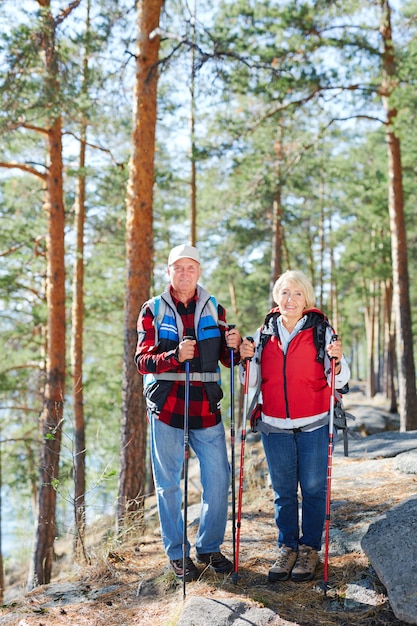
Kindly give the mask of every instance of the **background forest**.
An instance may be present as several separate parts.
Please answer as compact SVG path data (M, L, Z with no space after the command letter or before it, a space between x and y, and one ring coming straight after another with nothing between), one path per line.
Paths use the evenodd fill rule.
M303 269L316 287L317 305L325 310L343 340L354 378L367 380L368 394L383 393L400 417L402 430L417 430L417 406L414 357L417 298L417 224L415 220L417 154L417 2L356 0L217 0L209 4L176 0L21 0L0 0L0 216L0 320L1 518L2 522L1 569L26 566L30 585L50 582L55 537L71 534L75 558L89 562L85 528L107 515L111 533L138 524L152 486L148 471L146 421L139 376L134 369L136 321L141 303L165 287L168 249L184 241L197 244L203 259L203 283L225 307L229 320L244 334L252 334L270 307L271 284L285 268ZM225 372L223 415L229 420L228 378Z

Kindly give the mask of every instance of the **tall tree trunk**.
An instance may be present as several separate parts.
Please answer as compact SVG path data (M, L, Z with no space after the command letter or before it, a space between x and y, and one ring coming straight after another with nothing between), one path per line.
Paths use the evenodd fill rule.
M86 128L82 128L79 161L80 172L77 183L77 192L75 206L75 217L76 247L73 274L72 330L71 345L72 393L73 398L74 420L74 458L73 462L74 472L74 513L76 533L74 544L75 551L79 545L79 540L83 541L85 530L85 429L83 383L83 340L84 318L84 234L85 212L85 176L84 172L85 164Z
M375 328L374 333L374 340L375 348L374 346L375 362L375 393L380 393L382 389L381 374L383 360L382 343L382 336L381 327L382 323L381 314L381 300L380 281L375 281L374 316L374 324Z
M316 282L316 262L314 257L313 246L315 235L312 225L313 220L312 219L311 210L305 218L305 225L306 243L305 247L306 263L308 270L308 275L313 286L315 286Z
M393 305L396 328L396 341L398 380L400 424L401 431L417 429L417 400L415 374L415 366L413 352L413 339L409 290L409 282L406 231L405 224L400 139L396 136L394 123L398 111L390 105L390 97L396 85L396 75L394 49L392 39L391 16L391 8L388 0L381 0L382 20L380 29L383 45L383 81L381 87L381 92L383 104L386 114L386 137L388 153L389 207L393 277Z
M275 306L272 297L272 290L276 281L282 272L282 215L281 192L280 181L278 181L272 208L272 250L271 263L270 286L270 307Z
M73 274L72 324L71 347L72 392L74 411L74 458L73 462L74 470L74 518L75 526L74 551L76 558L81 551L88 562L84 544L85 528L85 490L86 486L85 469L86 447L83 384L83 342L84 320L84 236L86 209L86 179L85 175L87 128L87 121L84 115L81 124L79 163L75 204L75 226L76 244ZM83 62L83 82L82 91L84 96L88 96L89 72L89 47L88 43L90 36L90 14L91 0L88 0L86 16L86 45Z
M395 339L393 331L392 316L392 279L386 279L383 284L384 300L384 348L385 352L384 359L384 388L386 396L390 399L390 412L394 413L398 412L397 400L395 388Z
M38 495L38 519L36 533L34 560L34 579L31 583L48 584L51 579L54 543L56 538L55 514L56 510L56 491L59 480L59 468L65 388L65 278L64 215L62 165L62 141L61 120L59 116L51 126L48 136L49 163L45 207L48 217L47 258L47 286L48 322L46 380L44 404L42 419L43 441L40 471L40 483Z
M196 146L195 123L196 112L195 91L195 49L194 44L191 48L191 77L190 96L191 100L190 119L190 135L191 143L190 147L191 175L190 187L191 193L191 234L190 241L193 246L195 246L197 241L197 182L196 159ZM196 21L196 1L194 1L194 12L192 22L192 40L195 45L196 33L195 23Z
M72 326L71 345L72 392L74 412L74 457L73 461L74 473L74 518L75 524L74 553L77 555L79 549L84 546L85 524L85 451L86 444L85 437L84 402L83 387L83 340L84 318L84 239L86 186L85 173L86 140L87 136L87 123L84 117L81 124L79 163L75 204L75 227L76 245L73 272ZM88 50L84 54L83 71L83 92L86 93L88 78ZM87 34L89 29L89 22L90 2L87 4Z
M138 374L134 362L134 357L137 340L137 319L142 303L149 298L153 267L153 194L155 135L157 104L157 67L160 39L156 34L163 0L138 0L138 34L136 58L136 76L134 98L132 146L127 193L126 249L127 267L125 302L124 341L123 398L121 431L121 446L117 522L121 525L127 516L135 518L137 513L142 513L146 484L146 457L147 429L146 406L142 392L142 377Z
M339 326L339 310L338 303L337 280L337 271L333 241L332 230L332 217L330 213L328 221L329 225L328 230L327 244L328 248L327 252L330 260L330 291L328 297L328 315L336 332ZM322 249L322 257L325 257L326 240L324 236L324 245ZM323 221L325 216L323 211ZM323 232L324 230L324 221L323 223ZM323 198L323 204L324 202L324 196ZM324 266L323 271L324 273Z
M337 333L339 326L339 310L338 301L337 278L337 270L334 251L333 245L332 244L329 251L330 255L330 308L329 306L330 313L329 313L332 325ZM329 242L332 240L329 238Z
M231 309L233 313L234 316L238 316L239 310L237 302L236 290L233 276L229 276L228 284L229 286L229 292L231 304Z
M44 207L48 218L47 255L47 281L46 288L48 308L46 373L44 403L41 422L43 439L40 469L40 483L38 495L38 517L34 550L33 567L29 574L29 585L38 584L48 584L51 579L54 544L56 537L56 495L59 482L59 468L65 391L66 355L65 284L65 217L63 188L62 137L62 116L58 114L51 118L47 131L48 143L48 166L46 178L46 195ZM51 13L50 0L38 0L38 4L42 7L43 24L42 39L45 61L45 88L51 102L55 102L60 90L58 58L55 37L56 23L61 22L79 4L80 0L73 2L55 21Z
M371 281L369 299L368 303L365 309L365 323L367 342L368 372L368 393L369 397L375 397L375 354L374 350L375 346L374 337L375 326L374 319L374 304L373 281Z
M324 276L325 254L326 239L325 238L325 206L324 173L322 167L320 170L320 190L319 194L320 200L320 213L319 232L320 250L319 273L319 309L323 310L324 304Z
M278 278L282 273L283 243L282 210L282 204L281 200L282 192L282 169L283 147L282 139L283 131L282 123L280 120L278 128L278 137L274 145L276 156L276 185L275 196L273 200L271 224L272 228L271 255L270 292L270 307L274 306L272 295L273 286Z

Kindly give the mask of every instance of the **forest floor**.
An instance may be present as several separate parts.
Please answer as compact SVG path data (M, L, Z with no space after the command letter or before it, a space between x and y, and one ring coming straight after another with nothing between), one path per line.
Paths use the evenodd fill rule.
M390 608L386 593L361 549L340 555L330 553L328 589L323 592L323 564L319 566L314 580L307 583L282 582L272 585L267 581L267 571L275 559L277 531L274 521L272 492L267 481L265 463L261 443L249 439L246 445L244 485L238 581L203 570L200 579L187 585L185 600L182 586L167 567L167 560L162 549L155 507L147 506L145 532L127 536L117 545L107 538L107 532L97 533L89 549L91 564L66 565L67 558L61 558L51 585L39 587L25 594L17 582L17 593L0 610L0 625L31 626L85 625L92 626L175 626L187 600L194 596L215 599L233 598L249 605L269 608L277 614L276 624L295 624L301 626L345 626L355 624L362 626L401 625ZM380 513L416 493L416 478L412 475L403 475L400 482L389 466L383 464L375 479L375 488L370 492L369 483L360 481L360 459L333 458L333 475L340 477L332 481L332 498L344 503L331 514L331 524L336 527L353 529L360 524L365 509ZM346 603L346 589L349 584L365 578L372 581L376 592L374 605L350 605ZM190 462L189 499L190 507L188 521L193 522L197 515L199 497L197 472ZM232 521L229 522L222 550L228 557L232 555ZM196 530L196 522L190 523L189 537L192 543ZM359 475L353 491L351 481L341 478ZM358 393L354 401L360 403L364 397Z

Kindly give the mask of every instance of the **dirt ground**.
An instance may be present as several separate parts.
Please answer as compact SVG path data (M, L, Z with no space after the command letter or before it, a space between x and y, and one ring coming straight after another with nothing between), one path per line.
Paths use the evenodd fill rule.
M386 593L363 552L359 551L333 557L330 549L328 587L323 586L323 565L319 566L315 579L307 583L280 582L273 585L267 582L267 572L274 560L277 534L273 516L272 492L267 483L262 449L260 443L252 443L247 451L239 560L239 576L236 584L230 578L203 571L199 580L188 584L185 600L182 587L167 568L167 561L162 549L156 515L149 513L145 532L131 534L118 546L102 536L96 536L90 548L91 565L67 565L62 561L59 572L51 584L17 596L0 610L0 625L33 626L83 625L94 626L174 626L188 598L195 596L210 598L234 598L246 603L269 608L278 614L276 625L287 623L303 626L352 626L381 626L402 624L392 612ZM390 468L378 472L378 486L372 489L358 481L353 490L351 480L332 480L332 498L342 503L331 515L331 526L354 529L360 522L366 509L381 512L416 493L416 477L411 475L401 475L401 482ZM347 584L365 579L372 584L375 592L373 605L349 605L346 601ZM353 476L360 473L360 460L334 458L334 473L338 475L339 464L349 464L347 473ZM232 524L229 520L223 552L232 556ZM190 471L190 504L198 502L197 482ZM196 529L192 523L189 534L191 542Z

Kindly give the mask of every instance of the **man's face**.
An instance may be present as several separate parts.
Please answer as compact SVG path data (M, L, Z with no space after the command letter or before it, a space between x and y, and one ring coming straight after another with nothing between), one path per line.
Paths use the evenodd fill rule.
M175 263L168 267L168 275L174 291L181 293L194 294L196 286L200 276L201 272L200 264L192 259L184 258L176 261Z

